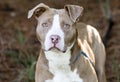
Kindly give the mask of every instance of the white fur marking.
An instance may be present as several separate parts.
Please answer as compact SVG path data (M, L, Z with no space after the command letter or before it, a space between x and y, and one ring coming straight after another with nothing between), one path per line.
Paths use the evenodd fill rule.
M45 40L45 44L44 42L45 48L45 50L47 50L54 45L51 45L50 36L53 35L59 35L61 39L60 42L55 46L57 47L61 50L65 49L64 48L64 33L61 28L59 18L59 16L60 15L56 14L53 19L53 23L51 28L46 35Z
M73 72L71 69L69 65L70 64L71 52L69 51L65 53L59 52L60 51L56 52L50 51L46 51L45 54L46 57L49 62L48 66L49 64L49 70L54 76L52 80L47 80L44 82L83 82L83 81L79 76L77 73L77 69L76 68Z

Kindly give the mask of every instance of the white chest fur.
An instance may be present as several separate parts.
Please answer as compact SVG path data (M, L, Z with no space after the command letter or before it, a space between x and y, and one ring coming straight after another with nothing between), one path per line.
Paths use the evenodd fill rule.
M79 76L77 73L77 69L76 68L73 72L71 69L69 63L70 65L70 60L71 56L70 51L66 52L67 53L56 52L50 51L46 51L48 52L45 52L46 59L48 60L49 64L48 63L49 67L49 70L54 76L52 80L48 80L45 82L83 82L83 81Z

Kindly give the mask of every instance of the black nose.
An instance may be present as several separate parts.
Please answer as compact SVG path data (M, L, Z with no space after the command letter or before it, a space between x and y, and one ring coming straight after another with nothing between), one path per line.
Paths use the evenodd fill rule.
M60 36L58 35L51 35L50 38L52 43L55 44L59 43L60 39Z

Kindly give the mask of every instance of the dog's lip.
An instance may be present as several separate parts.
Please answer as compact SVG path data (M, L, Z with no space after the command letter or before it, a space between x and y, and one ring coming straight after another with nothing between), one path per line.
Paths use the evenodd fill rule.
M47 50L44 51L50 51L54 50L59 51L65 53L66 51L67 50L62 50L56 47L52 47Z

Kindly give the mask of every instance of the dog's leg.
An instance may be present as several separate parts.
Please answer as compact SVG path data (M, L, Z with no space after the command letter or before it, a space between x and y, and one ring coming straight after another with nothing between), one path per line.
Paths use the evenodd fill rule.
M99 69L101 68L99 67L100 68L96 68L97 75L98 77L98 82L106 82L106 77L104 68Z
M106 57L105 48L102 41L100 36L97 30L93 28L91 28L93 32L92 33L94 34L89 33L89 35L93 35L92 39L94 41L92 42L94 43L90 44L93 51L95 55L95 68L98 78L98 82L106 82L105 71L105 63Z
M98 82L106 82L105 68L105 62L106 56L105 58L106 54L105 56L105 50L103 44L104 43L101 43L96 46L100 48L96 50L95 51L96 56L95 54L95 59L96 63L95 61L95 67L97 74L98 78ZM98 54L98 52L99 52L99 53Z

